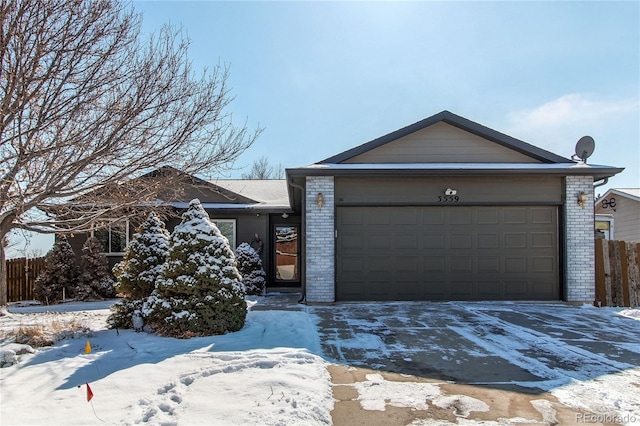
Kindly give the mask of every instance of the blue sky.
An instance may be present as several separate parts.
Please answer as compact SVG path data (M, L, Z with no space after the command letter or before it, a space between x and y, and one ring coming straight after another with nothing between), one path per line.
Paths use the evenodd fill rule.
M588 134L596 140L596 150L588 162L627 168L601 189L640 187L640 1L592 1L354 2L134 1L134 8L143 14L143 28L146 33L157 31L166 23L179 26L191 42L190 56L196 69L230 66L229 85L235 98L229 109L237 123L265 127L260 139L236 161L234 171L208 177L239 178L255 160L265 155L272 164L293 167L311 164L447 109L454 113L563 156L572 156L577 139ZM50 246L50 239L33 238L31 247Z
M639 93L640 89L640 2L517 2L282 2L138 1L133 6L142 13L145 31L155 31L165 23L180 26L191 41L190 55L196 68L213 67L220 63L230 67L229 81L235 99L229 108L237 122L266 128L257 143L236 162L236 170L221 177L238 177L255 159L266 155L272 163L292 167L314 163L446 109L494 129L567 157L574 153L575 142L587 134L596 140L596 150L589 162L623 167L627 170L610 181L609 187L640 187Z

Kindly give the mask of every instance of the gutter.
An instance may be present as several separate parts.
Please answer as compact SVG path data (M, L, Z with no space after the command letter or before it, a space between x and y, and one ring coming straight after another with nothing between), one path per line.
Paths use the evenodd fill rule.
M601 182L597 182L593 184L593 186L594 188L602 186L607 184L609 179L610 178L605 178L601 180L603 181Z
M295 188L299 189L301 193L301 205L302 203L301 212L301 230L300 235L302 235L304 239L304 251L305 255L300 257L300 269L305 272L301 276L301 297L297 302L306 304L306 264L305 260L306 256L306 221L305 217L306 211L306 190L303 186L295 184L292 177L288 180L288 184ZM302 243L301 246L302 249Z

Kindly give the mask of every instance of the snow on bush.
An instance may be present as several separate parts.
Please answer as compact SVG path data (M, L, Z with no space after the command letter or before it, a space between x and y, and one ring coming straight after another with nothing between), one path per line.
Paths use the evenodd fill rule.
M266 279L266 274L262 266L262 262L257 252L247 243L244 242L236 248L236 258L238 269L242 277L242 281L246 295L263 295Z
M108 319L109 326L115 328L134 328L133 319L134 312L141 310L144 302L151 294L155 288L155 282L166 259L169 247L169 234L163 222L153 211L137 230L125 251L123 260L114 266L113 271L116 278L116 290L124 296L121 302L111 306L112 314Z
M36 299L44 303L49 304L60 302L65 298L71 297L70 290L77 286L79 275L79 268L76 262L76 258L72 248L65 238L61 238L54 245L45 256L45 262L44 269L36 279L34 287L34 294Z
M146 302L143 312L146 324L160 334L183 338L219 334L241 330L244 325L247 311L240 275L236 267L235 257L228 241L220 232L201 205L199 200L195 199L190 202L188 209L182 216L182 222L175 227L170 239L168 255L156 282L156 289Z
M81 262L83 266L83 271L77 286L71 289L74 299L79 300L93 300L105 298L112 298L116 296L113 279L110 273L108 260L104 254L102 244L96 237L89 237L84 244Z

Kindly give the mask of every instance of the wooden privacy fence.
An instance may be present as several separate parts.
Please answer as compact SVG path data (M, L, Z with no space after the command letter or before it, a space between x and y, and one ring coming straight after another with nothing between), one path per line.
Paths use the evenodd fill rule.
M640 243L597 239L595 243L596 265L596 299L600 301L603 306L615 306L636 307L640 306L640 268L639 263Z
M12 302L24 300L34 300L34 288L35 280L38 275L44 268L44 257L32 259L20 258L7 260L5 264L7 276L7 296L8 302Z

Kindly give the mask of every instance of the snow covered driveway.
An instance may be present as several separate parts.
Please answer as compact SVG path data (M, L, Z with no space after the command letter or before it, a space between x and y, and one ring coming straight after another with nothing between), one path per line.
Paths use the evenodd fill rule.
M527 393L549 392L568 405L599 413L615 415L627 414L626 419L640 420L640 321L625 316L636 316L639 311L558 304L482 302L464 303L433 303L403 302L399 303L355 303L311 307L307 310L316 316L321 341L325 356L337 363L485 387ZM631 423L622 418L622 423Z

